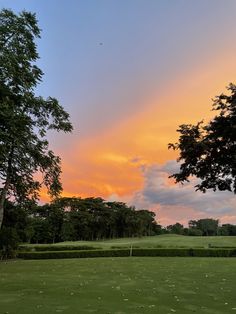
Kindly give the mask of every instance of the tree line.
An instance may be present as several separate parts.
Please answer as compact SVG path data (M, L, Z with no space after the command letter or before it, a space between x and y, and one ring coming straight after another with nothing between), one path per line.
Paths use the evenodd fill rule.
M236 225L230 224L224 224L220 225L218 219L208 218L203 218L205 219L194 220L190 220L188 223L188 228L184 227L182 224L178 223L178 222L172 225L168 225L165 229L167 234L168 233L190 236L236 236Z
M121 202L107 202L100 198L84 198L86 199L71 197L73 198L61 198L51 203L43 205L30 204L26 207L20 206L8 201L6 206L2 229L1 233L7 234L9 238L12 237L21 242L38 243L52 243L64 241L96 240L140 236L150 236L156 234L158 226L155 220L155 214L147 210L137 210L133 207Z
M122 202L112 202L106 201L99 197L95 198L92 197L83 199L78 197L66 198L64 197L50 203L42 205L38 205L34 203L30 203L26 206L24 206L8 201L6 207L2 229L0 232L0 245L7 245L16 246L18 242L37 243L53 243L67 241L76 241L83 240L90 241L129 237L134 237L151 236L163 234L176 234L190 236L214 236L221 235L236 236L236 226L229 224L219 225L219 221L211 218L196 220L190 220L187 228L178 222L172 225L164 227L157 223L155 219L155 213L151 211L143 209L139 210Z

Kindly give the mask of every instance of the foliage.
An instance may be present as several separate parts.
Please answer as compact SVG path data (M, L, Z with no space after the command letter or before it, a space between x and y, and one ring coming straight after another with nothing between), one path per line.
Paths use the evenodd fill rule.
M100 247L98 247L86 245L66 245L60 244L62 245L38 245L32 246L33 245L28 246L26 245L19 246L19 251L27 252L30 251L34 252L55 251L72 251L77 250L75 251L84 250L90 250L103 249Z
M125 204L120 202L106 202L101 198L87 198L83 199L73 197L75 198L61 198L50 204L35 207L32 213L32 223L36 223L39 219L41 224L48 224L45 232L51 232L49 236L45 235L40 237L39 233L34 235L31 242L42 243L65 241L92 240L96 240L119 237L140 236L150 235L153 234L156 225L154 213L146 210L137 210L133 207L129 207ZM42 229L40 233L45 233Z
M63 241L96 240L120 237L154 235L157 226L154 213L146 210L137 210L133 207L128 207L126 204L118 202L106 202L100 198L61 198L49 204L41 205L31 204L26 211L24 206L7 201L3 224L3 226L15 228L20 242L39 243L54 243Z
M226 190L236 192L236 86L232 84L228 85L229 95L223 94L216 97L213 102L213 109L219 113L205 126L202 121L195 125L187 124L180 125L177 131L180 133L179 142L174 144L169 144L169 148L180 150L180 155L178 161L181 162L179 173L176 173L171 176L175 178L176 182L182 182L189 181L190 176L194 176L200 179L200 183L196 184L196 189L206 193L206 189L221 190Z
M0 250L1 254L0 255L1 259L3 259L12 258L16 256L15 251L17 248L19 240L16 230L16 229L9 227L2 227L4 228L0 229Z
M218 233L219 235L228 236L236 236L236 225L228 224L223 224L220 228L219 226Z
M195 230L200 230L201 232L202 233L197 235L209 236L213 236L217 235L218 229L219 221L211 218L206 218L204 219L194 220L190 220L189 223L189 227L192 231Z
M4 218L3 227L12 229L17 237L17 242L37 243L34 245L22 245L20 250L34 251L83 250L102 248L106 249L115 248L119 249L130 248L131 244L133 248L146 247L152 248L173 247L195 247L197 246L208 247L209 242L212 246L234 246L228 238L217 237L214 240L206 235L216 236L217 235L235 235L235 230L236 226L228 224L218 227L218 221L211 218L189 221L189 228L185 228L179 223L174 224L164 228L157 224L154 218L154 213L144 210L138 211L133 207L129 207L125 204L117 202L106 202L100 198L89 198L85 199L77 198L61 198L49 204L39 206L34 204L26 210L21 206L8 201ZM53 243L64 241L81 241L58 244L54 246ZM163 234L161 237L151 237L146 235L158 235ZM115 239L108 241L101 241L106 239ZM124 237L117 239L120 234ZM201 240L203 234L206 239ZM190 236L185 238L182 234ZM43 245L38 245L38 243L46 243ZM172 233L164 236L165 233ZM50 242L52 245L45 245ZM178 237L173 235L178 233ZM196 237L196 241L192 239Z
M5 212L3 220L3 226L6 228L10 228L15 229L17 236L18 240L21 242L27 242L29 238L30 227L29 222L30 224L30 219L27 212L24 207L23 207L8 200L6 200L5 205Z
M183 225L177 222L178 223L176 223L172 225L167 226L166 229L171 233L176 234L180 234L178 235L184 234L184 229Z
M35 40L40 37L40 32L35 15L29 12L24 11L17 15L10 10L4 9L0 11L0 67L0 182L2 186L0 190L0 227L3 219L4 204L7 197L13 198L18 202L37 199L40 188L44 185L47 187L49 193L52 197L56 197L60 193L62 188L60 180L61 169L60 164L60 158L53 153L48 147L49 143L46 137L48 130L53 130L67 132L72 131L72 126L69 120L69 115L58 102L55 98L50 97L46 100L39 96L36 96L34 91L37 84L41 81L43 73L34 63L39 58L36 48ZM36 179L36 175L41 172L43 176L42 182Z
M201 230L197 228L191 228L191 226L188 230L188 235L191 236L202 236L203 234L202 230Z
M6 201L5 208L5 213L2 227L0 230L0 251L2 248L4 258L14 257L14 251L17 249L18 243L27 241L29 229L27 213L22 207L13 203L9 201Z
M218 235L219 227L219 220L214 219L210 218L203 218L205 219L194 220L190 220L188 224L189 224L189 228L184 228L182 224L178 223L178 222L172 225L170 225L166 227L166 231L169 233L182 235L197 236L214 236ZM230 234L225 234L228 235Z
M32 207L30 212L31 216L31 225L34 231L31 238L30 242L39 243L59 242L61 239L62 226L64 221L65 214L63 209L52 204L44 204L46 205Z
M126 247L131 245L140 247L140 242L146 243L147 247L184 246L208 246L208 242L215 246L222 241L220 236L218 240L207 240L209 236L216 236L225 235L232 236L236 235L236 226L228 224L220 226L218 220L210 218L189 221L189 228L184 228L180 223L176 223L165 228L155 222L155 213L145 210L138 210L123 203L117 202L107 202L100 198L87 198L83 199L82 198L62 198L48 204L42 205L31 205L27 210L22 206L8 201L3 223L3 227L12 228L16 231L18 242L25 243L36 243L34 250L44 250L45 245L40 247L38 244L56 243L66 241L82 241L65 244L59 244L69 250L68 245L73 247L84 246L95 247L100 246L106 248L110 247L124 248L123 241ZM181 235L198 237L198 239L193 241ZM101 242L106 239L115 239L109 246L109 242ZM224 241L226 246L232 245L230 242ZM150 237L150 236L163 234L163 236L158 237ZM198 240L201 235L207 239ZM178 233L178 238L173 235ZM120 242L115 242L118 237ZM139 237L144 237L142 241ZM83 241L90 241L89 243Z
M53 251L31 252L19 252L18 255L19 258L30 259L50 259L73 258L80 258L103 257L112 257L137 256L154 256L177 257L177 256L186 257L236 257L236 249L230 248L213 248L209 249L203 248L149 248L133 248L131 252L130 249L113 249L103 250L99 249L95 250L78 250L68 251L70 250L62 251Z
M18 255L19 258L30 259L50 259L71 258L82 258L103 257L120 257L129 256L129 252L131 252L127 249L111 250L102 250L99 249L95 250L84 250L75 251L77 250L69 251L57 251L35 252L19 252Z
M133 252L133 256L158 256L175 257L179 256L186 257L234 257L236 256L236 249L228 248L217 248L212 249L200 248L161 248L153 249L155 248L151 249L134 249Z

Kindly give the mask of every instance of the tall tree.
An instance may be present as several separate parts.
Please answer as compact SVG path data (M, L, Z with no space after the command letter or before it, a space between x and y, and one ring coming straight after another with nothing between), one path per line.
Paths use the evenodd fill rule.
M181 163L179 172L172 175L176 180L176 182L180 182L189 181L189 177L194 176L200 179L200 182L196 185L196 189L206 193L206 189L221 190L226 190L236 192L236 85L230 84L228 87L229 95L222 94L214 98L213 109L219 113L205 126L202 121L194 125L187 124L181 125L177 131L180 133L179 142L174 144L169 144L169 148L180 150L180 155L178 159Z
M54 197L58 195L62 189L60 178L61 169L60 164L60 157L57 156L48 148L47 131L52 130L68 132L72 132L72 126L69 120L69 115L58 102L55 98L50 97L46 99L35 95L35 88L42 78L43 72L34 64L38 57L35 40L40 37L40 30L38 26L35 14L24 11L17 15L10 10L4 9L0 11L0 182L1 186L0 191L0 228L2 223L4 211L4 204L7 197L15 198L15 200L21 202L28 199L37 199L42 184L46 186L50 195ZM42 173L42 182L36 179L35 174Z
M180 234L178 235L184 234L184 229L183 225L178 222L175 223L175 224L167 226L166 229L171 233L176 234Z
M190 220L189 223L189 227L190 229L201 230L203 236L216 236L218 231L219 221L220 220L210 218L206 218L204 219L194 220Z

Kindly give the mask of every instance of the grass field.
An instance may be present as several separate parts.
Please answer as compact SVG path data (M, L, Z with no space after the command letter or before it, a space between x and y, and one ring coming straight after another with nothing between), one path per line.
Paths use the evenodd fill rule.
M0 263L0 314L64 313L71 314L83 313L120 314L158 313L163 314L182 313L209 313L213 314L226 313L236 313L236 300L235 296L236 280L236 258L153 258L149 257L143 258L132 258L112 258L28 261L20 260Z
M229 236L207 237L202 237L174 235L159 235L159 236L136 238L130 238L116 239L100 241L84 241L66 242L54 244L55 245L85 245L103 248L121 247L130 247L131 244L136 247L150 248L155 247L208 247L209 244L213 246L226 247L236 247L236 237Z

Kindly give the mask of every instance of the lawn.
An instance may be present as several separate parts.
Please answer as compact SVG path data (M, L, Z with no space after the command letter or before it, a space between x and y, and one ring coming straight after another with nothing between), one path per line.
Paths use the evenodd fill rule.
M236 284L236 258L153 258L149 257L143 258L102 258L59 260L33 260L29 261L19 260L0 263L0 314L69 313L73 314L82 313L120 314L157 313L164 314L181 313L209 313L213 314L226 313L236 313L236 300L235 296Z
M53 245L85 245L103 248L106 249L114 247L130 247L130 246L146 248L159 247L205 247L207 248L209 244L213 246L226 247L236 247L236 237L230 236L225 236L203 237L188 236L174 235L159 235L159 236L136 238L128 238L116 239L100 241L83 241L67 242L57 243Z

